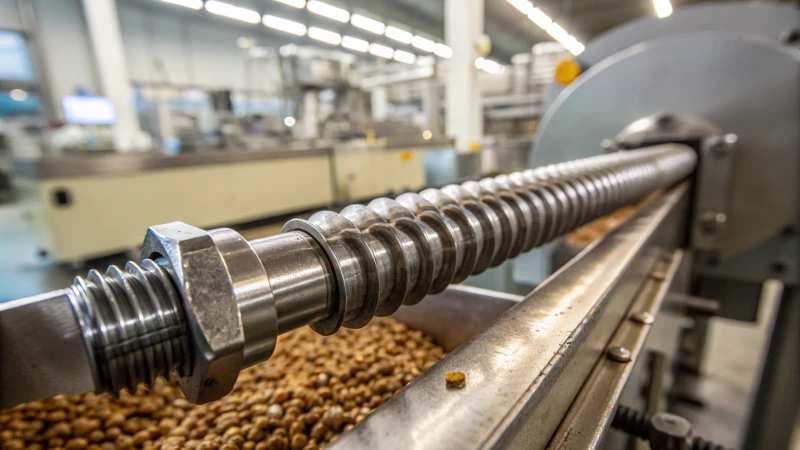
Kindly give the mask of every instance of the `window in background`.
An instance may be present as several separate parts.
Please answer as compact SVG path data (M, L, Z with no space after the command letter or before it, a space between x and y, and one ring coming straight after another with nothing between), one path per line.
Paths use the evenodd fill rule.
M0 81L20 81L31 82L35 81L35 73L28 50L26 41L22 35L16 32L0 30Z

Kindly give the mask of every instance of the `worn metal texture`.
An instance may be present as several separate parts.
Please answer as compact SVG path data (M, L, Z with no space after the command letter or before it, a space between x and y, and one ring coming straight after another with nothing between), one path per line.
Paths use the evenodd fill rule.
M523 299L521 296L467 286L456 285L450 287L440 294L429 296L418 305L401 307L392 317L407 324L412 328L423 331L431 335L438 344L444 347L446 351L451 351L472 337L484 331L500 316Z
M550 278L523 301L503 315L487 330L459 347L332 445L333 449L360 448L420 449L425 448L515 448L540 449L546 446L596 362L605 352L606 345L656 261L665 251L681 243L688 205L687 186L682 185L655 201L623 226L600 240ZM466 387L456 391L445 388L444 376L449 370L466 373Z
M88 357L83 338L82 330L73 311L69 288L41 295L0 304L0 410L9 408L32 398L45 398L60 394L76 394L97 389L93 371L93 363Z
M192 358L190 369L181 372L178 380L187 399L194 403L206 403L220 398L230 392L244 363L245 332L242 317L239 311L234 284L227 269L225 260L216 247L214 240L209 232L178 222L151 227L148 231L143 244L142 254L144 258L162 259L179 287L185 311L185 321L189 332Z
M643 353L645 342L651 328L652 322L647 320L641 321L642 317L653 317L658 311L665 297L671 288L673 279L682 261L683 252L678 252L657 263L653 271L663 271L666 276L661 280L650 277L645 282L631 306L629 320L623 321L611 339L609 348L622 347L630 350L630 359L626 362L620 362L607 358L599 360L549 444L548 449L556 450L573 449L590 449L599 448L614 416L615 408L637 360Z

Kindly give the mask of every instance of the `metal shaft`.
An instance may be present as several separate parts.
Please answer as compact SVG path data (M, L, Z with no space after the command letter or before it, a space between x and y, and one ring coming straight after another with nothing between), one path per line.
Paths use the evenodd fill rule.
M90 356L97 391L119 392L175 371L182 377L204 370L211 375L181 382L189 400L208 401L227 393L233 382L223 383L218 391L203 393L204 385L235 374L244 367L266 359L271 355L276 335L309 324L318 332L327 336L342 327L361 328L375 316L389 316L401 306L415 304L423 298L551 240L575 228L682 180L694 170L697 155L690 148L679 145L665 145L642 150L599 156L443 188L372 200L368 205L350 205L337 214L330 211L316 213L307 220L290 220L279 235L247 242L230 230L215 230L207 233L228 274L226 279L215 284L211 271L203 272L206 259L191 257L206 251L195 240L177 250L162 250L146 254L141 264L128 263L124 271L112 266L104 275L92 270L86 279L78 278L69 293ZM239 332L222 326L227 316L199 298L218 286L227 286L238 306ZM238 342L242 355L236 356L219 343ZM201 273L202 292L196 282L188 283L192 273ZM257 267L242 254L250 252ZM198 366L197 359L211 361ZM221 299L226 288L219 288Z

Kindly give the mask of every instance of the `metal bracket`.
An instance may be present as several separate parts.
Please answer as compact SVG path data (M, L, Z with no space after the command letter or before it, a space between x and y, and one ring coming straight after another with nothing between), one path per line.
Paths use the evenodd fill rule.
M719 254L726 227L732 181L732 171L736 145L738 139L735 134L728 134L723 136L713 136L703 140L700 147L700 159L697 174L695 201L692 228L692 245L694 249L708 252L715 255Z

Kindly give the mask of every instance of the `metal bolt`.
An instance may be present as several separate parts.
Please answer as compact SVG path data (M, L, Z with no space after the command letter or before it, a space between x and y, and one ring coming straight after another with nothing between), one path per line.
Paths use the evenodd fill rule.
M656 119L656 123L659 127L663 128L667 127L671 125L675 122L675 115L668 113L664 113L659 115Z
M603 139L601 143L601 146L605 152L609 153L613 153L618 151L617 143L614 140L610 139Z
M721 231L727 220L726 214L720 212L708 211L701 214L699 218L700 227L703 232L709 234L715 234Z
M635 322L640 324L647 325L654 323L654 316L647 311L638 311L640 312L633 313L630 318Z
M718 158L722 158L728 156L732 151L734 146L738 140L738 136L734 134L728 134L721 137L714 138L714 140L710 144L710 148L711 154Z
M783 44L789 45L800 42L800 29L789 29L783 31L779 37L780 42L785 43Z
M607 355L612 360L619 362L630 362L632 359L632 355L630 351L624 347L620 346L613 346L608 348Z
M650 278L651 278L657 281L664 281L666 278L666 273L662 270L659 270L655 271L650 274Z

